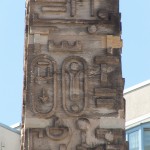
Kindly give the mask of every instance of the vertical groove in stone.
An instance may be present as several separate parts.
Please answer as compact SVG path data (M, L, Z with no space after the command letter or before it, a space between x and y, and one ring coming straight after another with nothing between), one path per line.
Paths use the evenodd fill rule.
M90 4L91 12L91 17L94 17L94 0L90 0Z
M71 0L70 5L71 3L71 9L70 7L71 13L71 15L70 13L71 17L74 17L76 14L76 0Z

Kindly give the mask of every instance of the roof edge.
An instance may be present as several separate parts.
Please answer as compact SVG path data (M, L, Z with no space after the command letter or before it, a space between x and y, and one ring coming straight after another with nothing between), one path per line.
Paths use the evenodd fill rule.
M20 131L19 131L8 126L2 123L0 123L0 125L1 127L6 129L12 132L16 133L20 135Z
M9 127L14 128L18 127L22 124L20 122L17 123L12 125Z
M133 91L148 85L150 84L150 80L146 80L146 81L140 83L128 88L124 90L124 94L126 94Z
M126 121L125 125L127 130L128 129L134 127L143 123L150 122L150 113L148 114L146 114L134 119L127 121Z

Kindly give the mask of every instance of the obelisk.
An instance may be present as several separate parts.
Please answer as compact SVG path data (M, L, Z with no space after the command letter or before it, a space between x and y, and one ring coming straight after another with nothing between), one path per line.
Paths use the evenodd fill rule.
M122 44L121 35L121 16L119 12L119 0L26 0L26 20L24 66L24 91L22 121L22 150L126 150L125 139L125 120L123 92L124 86L124 79L122 78L121 55Z

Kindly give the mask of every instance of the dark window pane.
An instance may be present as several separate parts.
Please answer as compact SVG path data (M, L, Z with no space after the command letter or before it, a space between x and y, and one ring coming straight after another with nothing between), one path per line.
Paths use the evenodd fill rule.
M150 150L150 129L144 129L144 150Z

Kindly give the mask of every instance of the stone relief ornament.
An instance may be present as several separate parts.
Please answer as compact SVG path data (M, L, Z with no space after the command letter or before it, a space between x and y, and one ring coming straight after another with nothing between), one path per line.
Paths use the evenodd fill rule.
M88 83L87 76L87 65L86 61L82 58L77 56L73 56L64 60L62 67L62 86L63 102L63 106L65 111L69 114L75 116L81 115L85 108L86 108L87 98L88 97L87 94Z
M98 10L97 15L99 19L107 21L111 18L109 18L109 13L105 11L101 10Z
M71 0L70 2L71 6L70 11L71 9L70 16L73 17L76 15L76 0Z
M122 46L121 33L121 26L119 8L119 0L26 0L26 8L25 53L24 73L25 71L24 82L24 94L23 101L21 150L125 150L124 145L124 119L123 82L122 78L121 63L121 50Z
M90 4L91 10L90 9L91 17L94 17L94 12L95 14L94 10L94 6L95 2L94 1L96 0L90 0Z
M86 118L81 118L77 120L77 127L81 132L81 145L87 145L86 138L86 133L87 131L90 127L90 121Z
M27 134L28 138L29 145L29 149L28 150L62 150L67 150L67 146L68 142L70 139L70 131L68 127L64 125L63 121L58 117L56 116L52 116L51 121L52 121L52 125L48 126L45 128L31 128L26 131L30 131L30 134Z
M76 41L72 42L66 41L62 41L59 43L57 43L52 40L50 40L49 43L48 47L49 45L49 51L54 51L55 52L59 51L60 52L68 51L71 52L69 51L73 52L74 51L75 52L82 51L82 45L81 41Z
M95 135L97 139L104 140L105 144L121 145L125 144L124 143L124 139L122 138L124 135L124 130L122 129L107 129L97 128L95 131Z
M87 26L89 27L87 28L89 33L92 34L96 33L97 31L98 30L96 25L89 25L91 26Z
M44 88L43 88L41 93L43 94L40 96L39 95L39 99L42 100L40 101L44 103L48 101L49 98L46 94L46 92Z
M56 72L56 63L52 58L45 55L39 55L41 56L37 56L32 62L31 67L31 87L32 99L31 103L32 109L35 114L40 117L50 117L54 112L54 110L56 106L56 91L57 85Z
M104 145L94 145L92 146L87 144L86 137L87 139L87 133L90 128L91 128L91 124L89 120L86 118L79 118L76 123L78 131L79 130L80 130L81 138L81 144L79 145L77 145L76 150L106 150L106 146Z
M50 128L49 126L47 127L46 128L46 135L52 140L56 140L57 141L65 139L68 135L69 137L69 128L63 125L63 123L61 119L56 116L54 116L53 119L53 124ZM61 147L63 147L62 145Z

